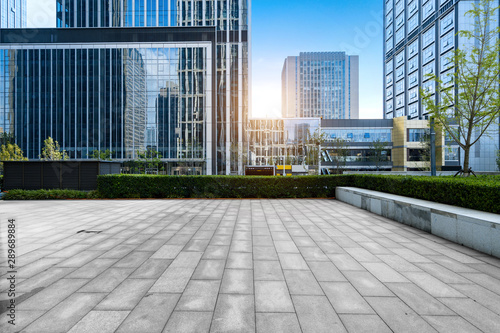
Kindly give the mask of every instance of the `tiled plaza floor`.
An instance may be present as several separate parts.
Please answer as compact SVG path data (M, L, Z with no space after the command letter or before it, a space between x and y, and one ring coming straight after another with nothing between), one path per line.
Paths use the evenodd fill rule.
M5 314L1 316L0 332L18 331L39 333L76 332L128 332L132 333L179 332L420 332L500 332L500 260L333 200L118 200L106 201L0 202L0 224L2 251L0 288L2 301L7 300L6 227L8 218L16 218L18 239L18 256L16 327L8 326ZM82 230L102 231L98 234L78 232Z

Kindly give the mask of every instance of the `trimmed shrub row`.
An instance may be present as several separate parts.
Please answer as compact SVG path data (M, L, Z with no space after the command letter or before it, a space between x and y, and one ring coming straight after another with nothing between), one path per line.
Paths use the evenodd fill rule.
M58 189L50 190L40 190L11 190L4 193L3 200L49 200L72 199L90 199L97 198L97 194L95 191L89 192L80 191L74 190L62 190Z
M390 176L368 175L356 175L352 180L351 186L409 197L440 203L490 212L500 214L500 176L485 176L462 178L464 177L435 177L413 176Z
M464 178L444 177L365 175L299 176L301 177L249 177L227 176L181 176L183 177L140 175L107 175L98 177L98 192L100 197L107 198L326 198L335 196L335 187L340 186L350 186L426 200L495 213L500 213L500 176L485 176Z
M500 214L500 176L484 176L464 178L409 176L357 175L309 176L293 177L254 177L232 176L181 176L129 175L105 175L98 177L98 191L88 192L65 190L38 190L34 191L12 190L4 195L4 200L41 200L64 199L115 198L324 198L335 197L336 186L347 186L367 189L478 210Z
M235 176L179 176L133 175L105 175L98 177L98 193L105 198L319 198L334 197L336 186L349 186L351 176L312 176L290 177L257 177Z

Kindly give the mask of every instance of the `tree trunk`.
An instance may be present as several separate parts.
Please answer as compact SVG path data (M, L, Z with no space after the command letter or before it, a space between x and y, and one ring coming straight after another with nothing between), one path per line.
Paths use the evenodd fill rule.
M469 176L469 162L470 150L470 146L467 146L464 150L464 167L463 172L464 170L464 176Z

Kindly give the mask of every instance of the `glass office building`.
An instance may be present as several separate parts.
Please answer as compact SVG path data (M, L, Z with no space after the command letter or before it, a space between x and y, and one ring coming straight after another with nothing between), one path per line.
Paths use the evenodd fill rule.
M247 118L249 106L249 18L250 0L217 1L125 0L57 0L57 29L40 29L32 31L43 37L19 41L14 30L3 33L0 48L0 65L3 70L0 82L0 127L14 134L18 143L30 158L38 158L45 137L52 136L74 159L87 158L96 150L112 150L114 159L125 160L137 158L137 153L150 149L160 153L164 162L176 164L193 163L204 174L243 174L244 168L242 159L246 136L243 126Z
M284 118L307 117L321 117L325 119L359 119L359 57L346 55L345 52L305 52L296 57L287 57L282 70L282 114Z
M26 13L26 0L0 0L0 28L22 28L26 27L27 18Z
M432 98L436 99L436 83L425 76L429 74L435 74L448 86L453 87L453 81L448 75L454 71L454 65L450 60L453 51L458 47L462 47L470 42L456 33L462 30L471 30L474 23L466 14L477 1L467 0L384 0L384 119L389 119L405 116L414 119L426 116L428 112L423 105L420 94L420 88L430 93ZM496 166L494 160L500 141L498 125L491 125L489 136L483 136L471 152L471 165L474 170L481 171L496 171ZM498 18L492 22L494 28L498 24Z

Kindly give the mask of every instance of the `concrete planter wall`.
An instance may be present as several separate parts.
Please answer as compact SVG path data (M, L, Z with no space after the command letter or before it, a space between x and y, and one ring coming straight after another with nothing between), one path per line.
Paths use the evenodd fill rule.
M342 201L371 212L430 233L443 238L493 256L500 258L500 215L421 200L368 190L346 187L337 187L336 192L336 199Z
M120 173L121 162L89 161L5 161L4 164L4 186L3 190L22 189L26 190L49 189L62 189L83 190L87 191L97 189L97 176L104 174L115 174Z

